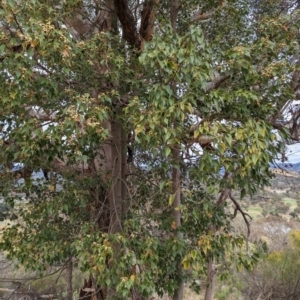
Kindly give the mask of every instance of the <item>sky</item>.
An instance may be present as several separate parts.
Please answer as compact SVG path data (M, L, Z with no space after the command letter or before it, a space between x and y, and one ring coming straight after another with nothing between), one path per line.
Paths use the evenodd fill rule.
M288 145L286 155L287 153L288 162L293 164L298 163L300 162L300 144L298 143L296 144Z

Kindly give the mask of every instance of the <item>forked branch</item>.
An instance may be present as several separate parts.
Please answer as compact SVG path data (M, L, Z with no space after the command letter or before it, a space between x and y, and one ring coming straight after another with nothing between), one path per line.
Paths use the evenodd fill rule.
M229 193L229 197L232 202L234 203L235 207L233 218L235 218L237 214L238 210L240 212L246 224L247 228L247 241L250 235L250 224L248 218L247 220L247 216L251 221L252 219L252 217L247 213L243 211L243 210L236 199L232 196L231 191Z

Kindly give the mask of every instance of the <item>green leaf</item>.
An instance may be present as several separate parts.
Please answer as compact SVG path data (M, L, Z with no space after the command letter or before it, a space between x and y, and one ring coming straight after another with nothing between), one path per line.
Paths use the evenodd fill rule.
M171 152L171 148L169 147L165 147L165 148L164 152L165 150L165 156L168 157Z

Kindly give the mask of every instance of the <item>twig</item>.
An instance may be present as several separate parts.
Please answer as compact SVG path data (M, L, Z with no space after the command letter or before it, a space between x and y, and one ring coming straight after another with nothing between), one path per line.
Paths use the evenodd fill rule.
M3 277L5 278L0 278L0 282L13 282L13 283L17 281L23 281L36 280L40 278L38 277L22 278L9 278Z
M8 300L10 300L17 290L20 288L21 284L19 281L17 286L10 295L7 299Z
M40 280L41 278L45 279L43 278L49 277L53 275L63 271L65 267L65 265L64 265L60 267L59 268L59 269L47 274L47 275L40 277L33 278L28 280L28 282L32 282L31 283L35 281Z
M247 213L243 211L243 210L235 198L232 195L230 190L229 195L229 197L233 203L234 203L235 207L233 218L235 218L237 214L237 212L238 210L241 214L246 224L247 228L247 233L246 246L248 252L248 241L250 234L250 224L247 218L248 216L252 221L252 217Z

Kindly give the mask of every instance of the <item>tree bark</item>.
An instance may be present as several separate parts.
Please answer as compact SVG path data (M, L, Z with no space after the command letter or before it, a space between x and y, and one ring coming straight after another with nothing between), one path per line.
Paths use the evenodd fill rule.
M173 167L172 176L172 187L174 196L173 207L173 217L176 229L181 225L181 213L179 208L181 203L180 192L180 170L179 166L175 166ZM172 150L173 158L175 164L179 162L180 158L180 151L178 147Z
M135 21L132 13L128 6L128 1L124 0L114 0L114 4L115 10L122 27L124 39L132 46L138 49L140 49L141 43L141 38L140 38L136 27L136 23Z
M173 163L178 165L173 167L172 182L173 180L173 194L175 195L173 203L173 218L175 225L176 231L181 225L181 214L180 207L181 203L180 184L180 169L179 165L180 159L180 149L177 144L172 151L173 159ZM179 6L179 0L171 0L170 3L170 19L172 28L174 33L176 32L176 26L178 14ZM182 274L182 268L181 261L179 261L177 267L177 272L180 278L178 283L178 287L174 291L173 300L182 300L183 296L184 286L181 274ZM179 231L177 231L177 237L181 239L181 235ZM173 88L176 94L176 86L173 82Z
M67 262L65 277L66 275L66 290L67 294L66 296L66 300L72 300L73 298L73 288L72 284L73 274L73 267L72 258L71 256Z
M172 178L172 187L174 196L173 207L172 213L173 213L174 226L176 230L181 226L181 214L180 207L181 203L180 182L180 169L178 165L177 165L173 167ZM182 300L183 298L183 294L184 286L183 281L184 280L180 279L177 289L175 289L173 297L173 300ZM172 151L174 164L178 164L180 161L180 150L178 146L176 146ZM179 261L177 267L177 271L179 276L181 276L182 272L182 268L181 261ZM181 239L181 234L177 230L177 237Z
M173 218L175 225L176 231L180 227L181 223L181 214L180 207L181 203L180 192L180 168L178 164L180 161L180 149L177 144L172 151L173 159L173 163L177 165L173 167L172 182L173 180L173 194L175 195L173 203ZM179 6L179 0L171 0L170 3L170 19L172 28L174 33L176 32L176 26L178 14ZM180 278L178 283L178 287L174 291L173 300L182 300L183 296L184 286L181 274L182 274L182 268L181 261L179 261L177 267L177 272ZM177 231L177 238L181 238L181 235L179 231ZM173 82L173 89L176 94L176 86Z
M179 6L179 0L174 0L170 2L170 16L171 26L172 26L174 33L176 30L176 26L178 14Z
M205 296L204 300L213 300L215 288L216 280L216 267L213 259L212 259L208 262L207 275L207 282Z
M123 153L126 148L126 145L124 145L123 132L122 124L116 119L121 112L121 108L116 108L116 115L115 119L111 123L111 136L112 140L111 149L111 166L112 168L111 173L112 177L111 180L111 184L109 196L110 216L110 220L109 233L116 233L122 231L122 209L124 212L125 199L125 195L123 194L126 191L124 187L125 178L123 178L125 173L124 166L125 168L124 155Z
M122 108L117 106L114 111L114 115L110 123L111 125L111 163L109 199L109 203L110 215L108 232L113 234L121 232L123 229L123 224L127 210L126 193L126 186L125 182L126 178L126 150L127 142L124 136L124 130L121 122L119 118L122 114ZM111 264L118 264L118 257L121 253L121 245L117 242L113 243L114 260ZM107 291L107 298L112 299L116 298L116 290L113 288ZM108 268L110 268L110 263L108 263Z

